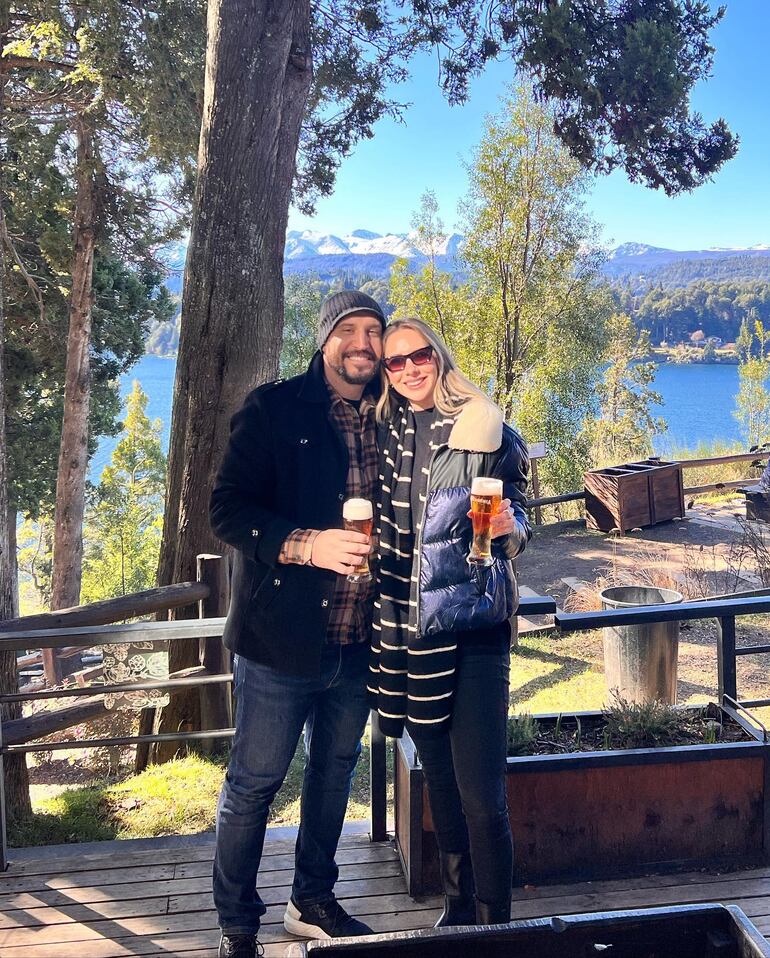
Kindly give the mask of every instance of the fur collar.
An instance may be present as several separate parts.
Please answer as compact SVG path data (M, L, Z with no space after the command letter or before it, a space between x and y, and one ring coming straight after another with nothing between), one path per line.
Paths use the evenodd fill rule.
M462 407L449 436L448 445L451 449L473 452L488 453L497 451L502 444L503 424L503 415L497 406L490 401L480 398L473 398Z

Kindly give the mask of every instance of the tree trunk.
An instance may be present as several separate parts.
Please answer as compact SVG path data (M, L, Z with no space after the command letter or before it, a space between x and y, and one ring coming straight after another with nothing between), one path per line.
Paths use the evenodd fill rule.
M77 189L74 221L72 279L65 379L65 396L56 493L51 609L56 610L78 605L81 585L86 472L88 463L88 425L90 402L90 355L93 265L95 241L95 200L93 140L91 131L81 116L76 121L77 147ZM47 683L54 684L61 679L60 666L52 649L43 652Z
M169 478L158 584L195 579L196 554L221 551L208 524L208 504L213 481L228 438L230 419L250 389L277 374L283 323L283 252L301 123L312 77L309 0L210 0L204 107L194 212L186 265L169 456ZM200 700L198 691L179 694L155 717L155 731L200 728ZM198 664L197 642L179 642L170 647L170 671ZM177 751L174 744L154 747L153 760L165 761Z
M15 609L15 555L11 551L11 538L9 531L8 471L5 420L4 298L3 289L4 263L2 243L0 245L0 620L13 617ZM6 811L9 821L31 814L28 777L25 756L10 756L0 759L4 773L4 782L6 806ZM0 692L18 692L18 677L15 652L5 651L0 653ZM5 45L10 17L8 0L0 0L0 48ZM4 705L0 711L0 719L4 722L21 714L20 704ZM0 72L0 129L2 128L5 79ZM0 228L2 224L4 206L4 194L0 175Z

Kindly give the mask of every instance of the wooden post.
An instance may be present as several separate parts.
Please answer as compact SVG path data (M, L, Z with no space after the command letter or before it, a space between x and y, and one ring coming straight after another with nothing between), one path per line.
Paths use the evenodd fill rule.
M538 460L545 457L548 451L545 442L539 442L528 445L528 452L530 464L532 499L537 501L540 497L540 489L538 469ZM542 525L542 509L539 503L534 506L535 525Z
M42 657L46 686L52 688L60 684L62 680L62 675L61 664L56 649L42 649Z
M533 495L533 499L538 499L540 491L537 459L531 459L531 482ZM535 524L538 525L542 524L542 510L540 504L536 505L534 510L535 516Z
M229 603L229 587L227 563L223 556L210 554L198 554L197 559L197 580L209 586L209 596L199 601L199 618L214 618L226 615ZM231 686L227 683L200 686L201 730L205 731L232 727L233 718ZM199 662L211 675L231 672L231 655L224 645L221 637L199 639ZM202 751L211 752L225 748L225 739L203 739L200 744Z

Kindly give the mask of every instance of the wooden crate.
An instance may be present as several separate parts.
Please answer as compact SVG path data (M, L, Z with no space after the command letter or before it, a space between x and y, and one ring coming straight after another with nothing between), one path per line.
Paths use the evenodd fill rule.
M586 523L588 527L606 532L617 530L624 532L681 517L685 514L681 463L652 459L642 461L586 472L584 476Z

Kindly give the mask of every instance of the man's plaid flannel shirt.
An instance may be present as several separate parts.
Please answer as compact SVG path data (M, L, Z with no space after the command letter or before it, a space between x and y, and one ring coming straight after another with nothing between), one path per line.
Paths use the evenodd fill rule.
M346 486L346 498L362 498L374 501L378 472L375 418L375 404L372 398L365 395L362 399L358 410L344 399L327 383L331 402L329 414L331 423L344 440L348 451L349 463ZM326 640L331 644L350 644L369 641L371 626L375 583L350 583L344 575L338 575L332 600ZM279 557L281 563L310 564L313 543L320 530L298 529L289 535L284 542Z

